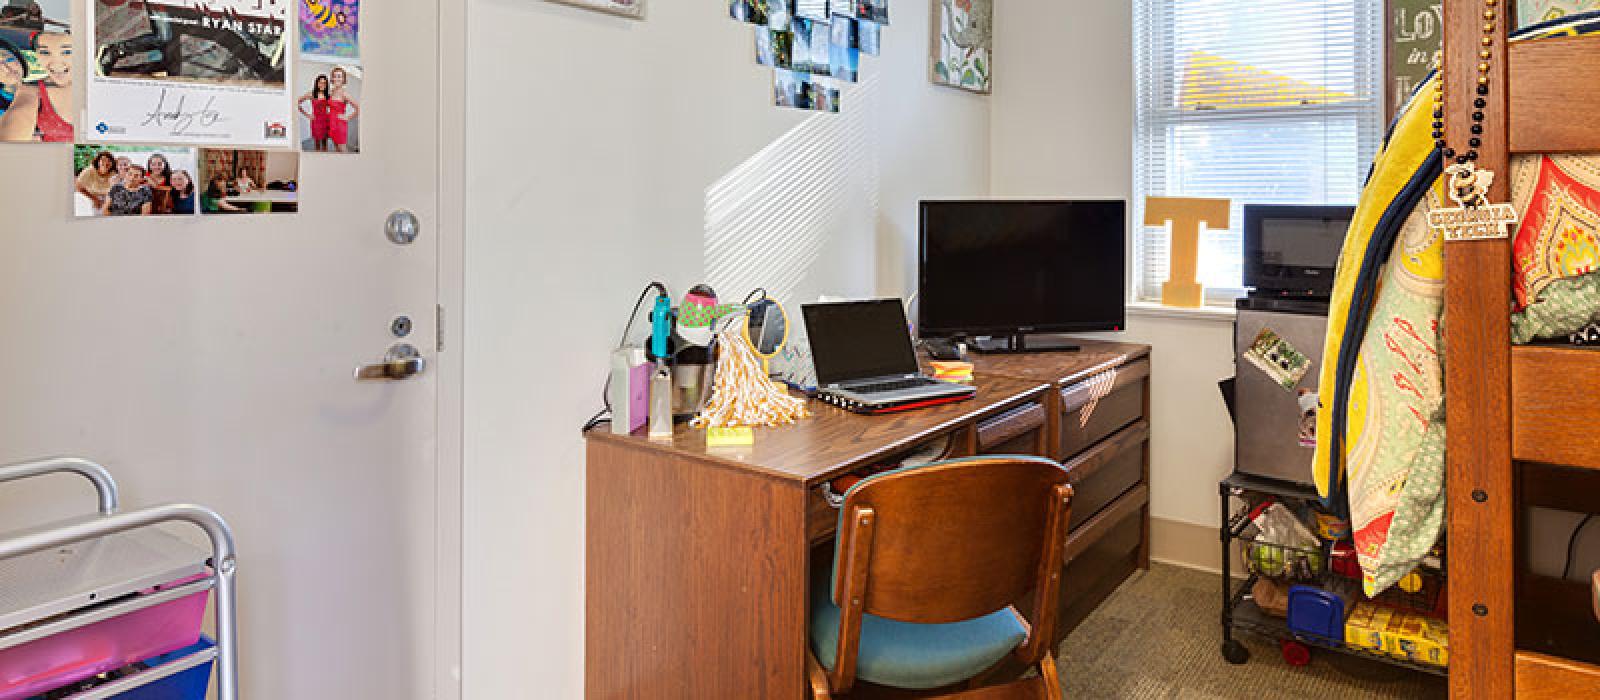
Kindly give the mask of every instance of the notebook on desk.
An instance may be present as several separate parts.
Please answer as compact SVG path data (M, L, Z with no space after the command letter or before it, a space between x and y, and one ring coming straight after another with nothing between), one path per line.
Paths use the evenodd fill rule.
M917 362L903 307L898 299L877 300L803 305L802 309L816 373L819 400L859 413L890 413L971 398L976 391L971 387L937 380L922 373Z

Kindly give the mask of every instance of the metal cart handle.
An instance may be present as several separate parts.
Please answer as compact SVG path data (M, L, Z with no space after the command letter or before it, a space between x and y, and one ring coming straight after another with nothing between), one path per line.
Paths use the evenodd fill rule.
M0 466L0 482L4 482L57 473L76 473L88 479L95 487L99 496L99 512L103 515L112 515L118 510L118 495L116 482L105 467L85 459L73 457L55 457L35 461L18 463Z
M202 506L185 504L168 504L122 514L112 514L73 521L51 529L24 533L10 539L0 540L0 560L41 551L80 541L169 522L188 522L202 529L210 540L213 553L212 564L216 581L216 616L218 661L218 691L220 700L238 700L238 659L235 584L236 562L233 536L226 522L215 512ZM115 490L101 490L104 509L106 493L111 493L110 506L115 509ZM98 466L85 462L79 464L69 461L75 468L86 464L98 470ZM0 481L6 480L4 471L0 471ZM113 484L107 474L105 484Z

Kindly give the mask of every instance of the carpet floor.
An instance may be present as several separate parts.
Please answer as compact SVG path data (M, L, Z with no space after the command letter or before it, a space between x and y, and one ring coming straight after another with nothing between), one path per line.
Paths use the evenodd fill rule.
M1446 682L1441 678L1323 650L1314 650L1311 665L1297 668L1285 664L1275 641L1244 633L1237 636L1251 650L1250 662L1237 666L1227 663L1220 654L1220 576L1156 562L1148 572L1136 573L1070 635L1062 645L1057 661L1065 694L1069 698L1200 699L1327 698L1446 698Z

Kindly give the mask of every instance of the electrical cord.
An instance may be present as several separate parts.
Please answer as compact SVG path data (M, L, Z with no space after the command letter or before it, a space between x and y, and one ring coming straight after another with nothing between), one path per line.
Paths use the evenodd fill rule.
M668 290L662 282L652 281L645 286L636 301L617 345L619 348L625 345L644 301L648 296L651 290L656 290L660 296L668 296ZM583 424L580 432L586 432L609 420L612 408L609 402L609 394L611 383L611 374L608 368L601 395L603 408Z
M1569 539L1567 547L1566 558L1562 574L1562 579L1566 579L1570 574L1575 552L1575 546L1579 536L1594 516L1592 513L1584 517L1574 529Z

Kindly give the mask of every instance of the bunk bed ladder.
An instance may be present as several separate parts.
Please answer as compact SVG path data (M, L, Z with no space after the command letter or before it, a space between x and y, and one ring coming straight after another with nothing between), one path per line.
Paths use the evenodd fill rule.
M1510 342L1512 243L1508 238L1446 242L1446 290L1444 320L1447 426L1447 482L1450 585L1450 682L1452 698L1600 697L1600 666L1518 649L1518 588L1550 600L1534 587L1551 585L1523 569L1516 543L1523 506L1567 504L1599 511L1592 496L1600 490L1600 437L1593 427L1600 419L1600 352L1575 348L1512 346ZM1496 172L1489 201L1509 202L1510 160L1513 153L1600 152L1600 34L1545 38L1508 45L1509 32L1516 27L1514 0L1452 0L1444 3L1445 139L1458 152L1476 150L1478 167ZM1468 145L1483 49L1491 52L1481 145L1473 150ZM1545 610L1523 609L1524 626L1541 626L1552 616Z

